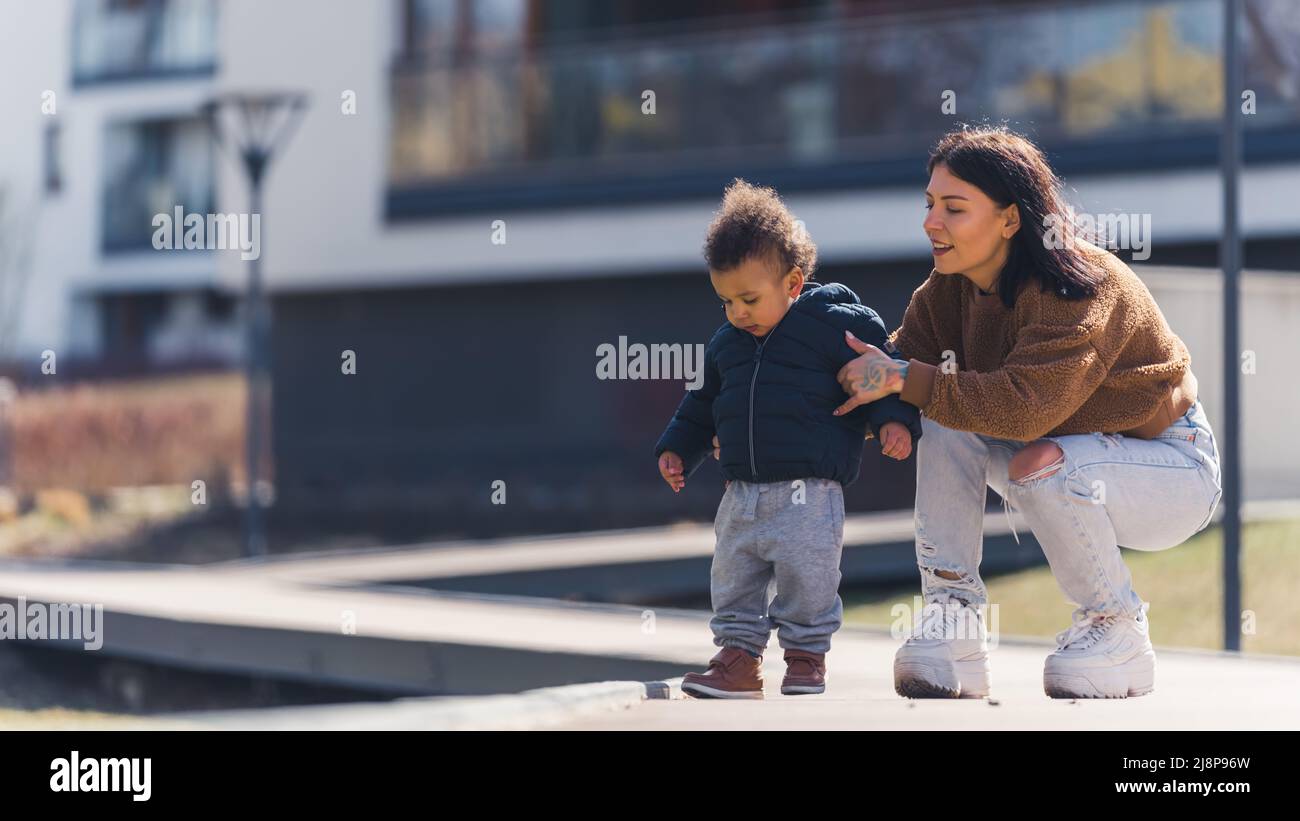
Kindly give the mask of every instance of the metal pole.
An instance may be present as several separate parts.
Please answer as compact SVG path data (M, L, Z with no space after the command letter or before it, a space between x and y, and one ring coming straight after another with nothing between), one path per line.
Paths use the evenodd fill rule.
M246 451L247 481L247 501L245 523L245 555L250 557L266 555L266 539L258 489L263 437L263 410L265 406L265 390L262 358L265 335L265 312L260 253L257 258L250 259L246 331L247 427ZM250 180L250 222L254 214L261 215L262 175L263 165L250 159L248 165Z
M1240 569L1241 525L1240 381L1241 365L1239 359L1239 293L1241 254L1238 191L1239 175L1242 158L1242 132L1240 95L1243 83L1238 38L1239 0L1224 0L1224 117L1221 144L1221 159L1223 182L1223 219L1220 260L1223 271L1223 325L1224 403L1222 463L1224 515L1222 524L1223 544L1223 625L1224 649L1240 651L1241 586Z
M268 552L265 518L259 493L264 442L269 439L270 405L270 330L272 318L262 279L261 256L266 246L259 238L259 255L249 261L245 309L245 367L247 391L246 438L246 507L244 521L243 548L245 556L261 556ZM303 94L282 93L265 95L227 95L210 100L203 107L218 145L227 142L241 163L250 191L250 218L257 216L259 235L262 207L262 183L271 158L277 147L285 144L306 102ZM243 139L237 139L221 125L222 109L232 109L241 115ZM278 128L274 127L277 111L284 115Z

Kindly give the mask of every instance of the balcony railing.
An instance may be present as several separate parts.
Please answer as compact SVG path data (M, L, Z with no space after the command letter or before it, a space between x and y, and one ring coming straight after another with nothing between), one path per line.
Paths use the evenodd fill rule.
M212 74L216 58L216 0L76 0L73 41L73 80L80 85L103 82Z
M755 166L803 168L904 157L913 163L937 135L964 121L1006 121L1048 143L1213 133L1221 108L1221 0L1131 1L923 17L861 18L677 39L565 48L469 61L435 55L398 61L391 76L390 214L394 195L498 180L509 186L602 179L623 181L744 164ZM1275 44L1292 58L1266 66L1252 63L1246 78L1258 94L1250 128L1300 123L1300 32L1293 29ZM1251 0L1257 14L1286 0ZM654 114L643 111L645 91L654 92Z

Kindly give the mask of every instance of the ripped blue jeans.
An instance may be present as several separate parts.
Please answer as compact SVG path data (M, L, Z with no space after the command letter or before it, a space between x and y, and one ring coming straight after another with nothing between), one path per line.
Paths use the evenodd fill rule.
M1142 607L1118 546L1155 552L1178 545L1208 525L1222 494L1219 450L1200 401L1153 440L1098 433L1043 437L1061 447L1062 458L1016 481L1009 480L1009 462L1027 443L951 429L922 417L923 435L919 440L915 516L917 562L921 570L923 599L928 602L945 593L977 605L987 604L987 591L978 573L982 554L986 484L1003 497L1005 507L1020 512L1041 546L1060 589L1074 605L1099 614L1133 615Z

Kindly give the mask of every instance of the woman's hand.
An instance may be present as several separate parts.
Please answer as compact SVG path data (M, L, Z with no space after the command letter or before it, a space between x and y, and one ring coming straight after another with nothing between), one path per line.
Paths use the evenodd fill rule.
M884 455L889 456L897 460L905 460L912 452L912 440L911 433L903 423L890 421L880 427L880 444Z
M906 364L892 358L874 346L860 341L850 332L846 331L846 340L850 347L861 355L843 366L837 374L837 380L851 398L832 412L838 416L847 413L860 405L876 401L890 394L901 392L904 379Z

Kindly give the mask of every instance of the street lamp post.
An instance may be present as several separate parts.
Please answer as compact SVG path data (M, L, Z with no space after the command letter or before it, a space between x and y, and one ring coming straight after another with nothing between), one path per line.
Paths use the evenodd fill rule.
M1223 638L1225 650L1241 650L1241 583L1240 566L1241 524L1240 363L1239 347L1241 242L1239 222L1239 179L1242 160L1242 126L1239 97L1243 83L1238 29L1240 9L1240 0L1224 0L1223 79L1224 83L1223 120L1220 146L1223 186L1223 220L1219 262L1223 272L1223 341L1224 389L1223 446L1221 453L1224 516L1222 522L1223 544Z
M203 110L217 145L235 154L244 172L250 191L250 224L254 215L258 215L260 232L263 181L271 161L287 142L306 107L306 96L299 93L233 93L220 95L204 105ZM261 461L270 392L270 366L268 354L271 322L270 308L265 297L260 253L249 261L245 303L246 325L245 365L247 386L246 475L246 503L243 546L245 557L265 555L267 547L261 497ZM260 242L259 251L265 250L265 242Z

